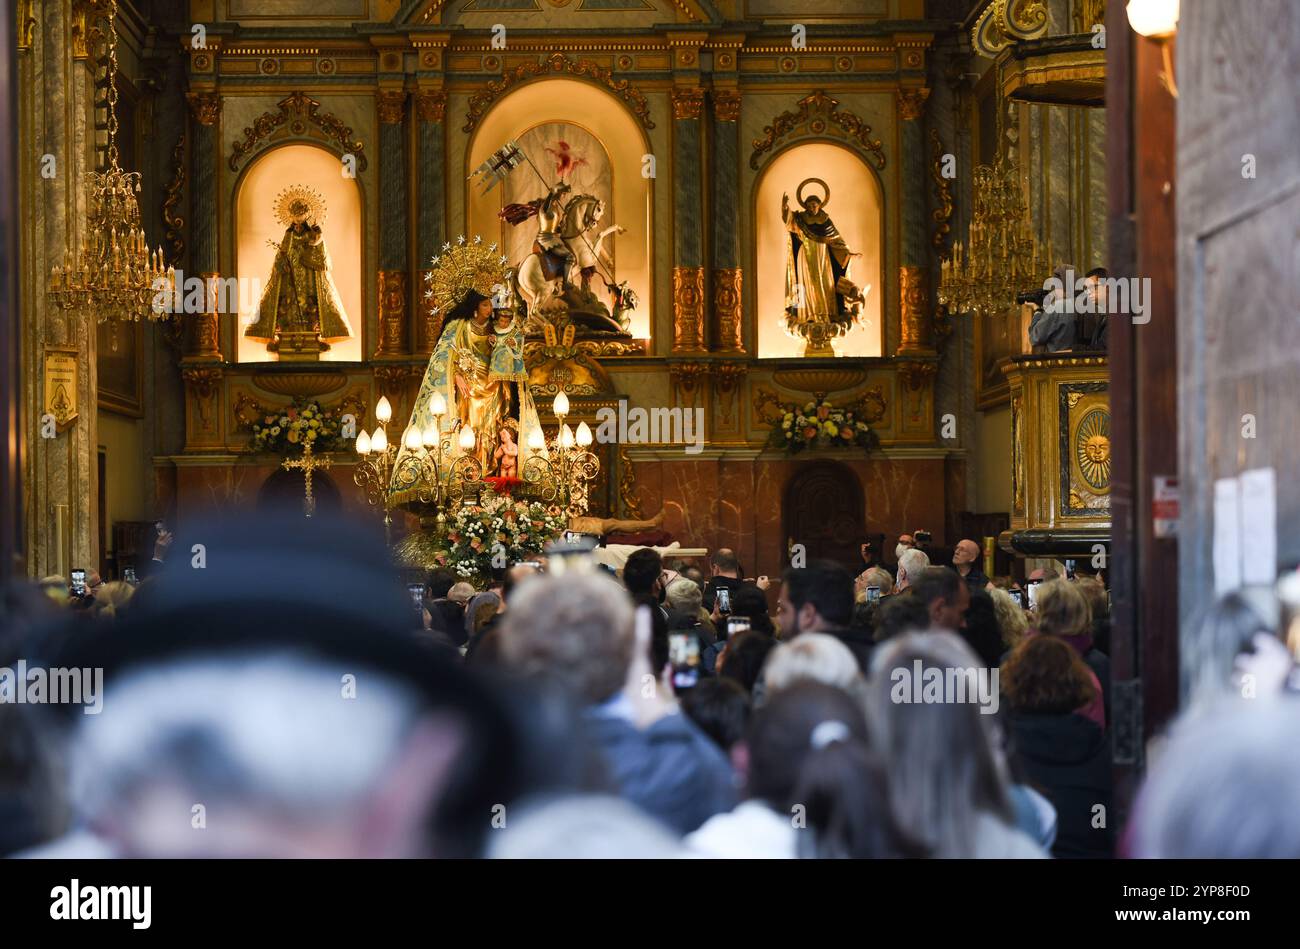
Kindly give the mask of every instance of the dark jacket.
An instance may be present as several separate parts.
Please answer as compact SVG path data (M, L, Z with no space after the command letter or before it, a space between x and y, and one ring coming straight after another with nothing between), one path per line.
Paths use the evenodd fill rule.
M712 613L716 599L716 592L719 587L725 587L733 593L746 583L743 579L721 576L714 576L707 581L703 591L703 607L707 612Z
M963 578L971 592L985 589L989 581L988 577L977 563L972 563L971 568L967 575Z
M1094 722L1076 713L1056 714L1014 713L1008 717L1013 746L1029 783L1046 796L1056 809L1058 825L1053 855L1060 858L1107 858L1112 856L1114 847L1110 742L1106 733ZM1093 827L1104 818L1105 827Z
M681 834L692 832L714 815L730 810L737 803L732 768L723 752L684 714L668 714L643 731L626 719L591 709L584 716L587 732L600 750L611 789Z

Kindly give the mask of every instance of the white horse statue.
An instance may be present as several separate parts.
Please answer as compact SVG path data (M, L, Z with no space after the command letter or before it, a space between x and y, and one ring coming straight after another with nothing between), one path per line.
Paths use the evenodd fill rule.
M605 211L605 203L593 195L580 193L567 202L557 234L572 259L568 263L552 252L546 259L535 249L520 265L517 272L518 289L530 312L553 297L561 295L569 281L567 271L576 268L580 276L582 290L589 293L590 282L597 269L604 239L612 233L625 233L625 227L612 225L599 232L593 244L585 235L598 225Z

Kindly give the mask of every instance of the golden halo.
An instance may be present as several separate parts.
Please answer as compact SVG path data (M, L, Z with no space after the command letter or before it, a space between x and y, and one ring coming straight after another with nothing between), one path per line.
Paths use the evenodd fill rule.
M829 187L824 180L817 178L808 178L801 182L798 187L796 193L797 200L801 207L807 208L807 203L803 196L803 190L805 186L811 183L820 184L824 192L824 197L819 199L823 210L829 202L830 192Z
M479 236L468 242L462 234L455 243L447 242L431 262L432 269L426 274L425 299L433 304L432 309L434 313L449 311L463 299L466 291L472 288L484 296L492 297L494 288L499 286L507 288L511 285L507 275L506 258L500 252L496 244L486 245Z
M276 219L282 226L287 227L294 223L291 208L294 203L300 201L306 204L308 209L306 219L309 224L319 226L323 224L327 211L326 202L322 194L315 189L304 185L291 185L277 194L273 202L273 208Z

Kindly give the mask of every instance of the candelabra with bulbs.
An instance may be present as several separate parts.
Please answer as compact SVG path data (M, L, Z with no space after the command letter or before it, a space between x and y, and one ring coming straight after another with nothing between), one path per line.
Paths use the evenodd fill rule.
M474 453L477 436L471 425L464 424L450 432L443 432L443 420L447 413L447 402L441 393L435 392L429 404L434 423L421 430L414 425L408 426L402 438L406 453L391 474L391 490L397 493L412 492L417 503L435 512L438 525L445 523L446 512L452 505L476 503L481 496L484 472L482 464ZM459 453L453 452L453 438Z
M354 445L359 458L354 471L354 483L363 490L367 503L383 508L386 542L391 544L391 506L389 502L389 485L398 447L389 444L386 432L386 427L392 416L391 402L382 396L374 409L378 425L372 435L363 430L358 434Z
M600 472L599 459L588 450L593 441L593 434L585 421L580 423L575 431L566 421L570 409L569 398L563 390L555 396L552 407L558 423L556 435L547 443L540 430L535 428L530 434L528 447L534 452L523 465L521 477L530 492L540 500L558 506L570 517L585 515L588 508L590 486ZM548 450L545 455L538 453L544 447Z

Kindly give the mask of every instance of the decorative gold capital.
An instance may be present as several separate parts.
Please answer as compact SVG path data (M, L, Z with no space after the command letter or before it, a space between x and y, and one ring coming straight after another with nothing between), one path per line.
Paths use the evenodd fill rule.
M912 89L899 89L898 94L898 106L901 119L905 121L917 120L921 117L925 103L930 92L928 88L921 87Z
M704 100L704 90L695 86L687 88L674 88L671 92L674 119L680 120L687 119L699 120Z
M216 124L222 111L222 98L219 93L211 92L203 92L201 93L187 93L187 100L196 121L205 126L212 126Z
M743 273L740 268L715 268L713 272L713 305L716 325L718 329L718 344L723 352L744 353L742 318L742 285Z
M714 112L716 119L721 122L737 122L740 112L741 96L738 90L730 89L721 89L713 92Z
M440 123L444 121L448 94L444 91L418 92L415 97L416 113L419 121L429 123Z
M926 285L923 269L918 266L904 266L899 269L901 327L900 352L933 352L932 326L926 315Z
M377 108L380 122L387 125L400 124L403 120L405 109L406 93L402 90L380 90L377 96Z
M30 50L33 43L33 31L37 22L33 14L33 0L19 0L16 6L16 12L17 20L16 24L17 44L19 50Z
M402 271L382 270L378 272L379 324L379 343L375 356L380 357L406 356L407 342L406 308L407 292L406 273Z
M702 267L673 267L673 353L704 351L702 310L704 287L704 272Z

